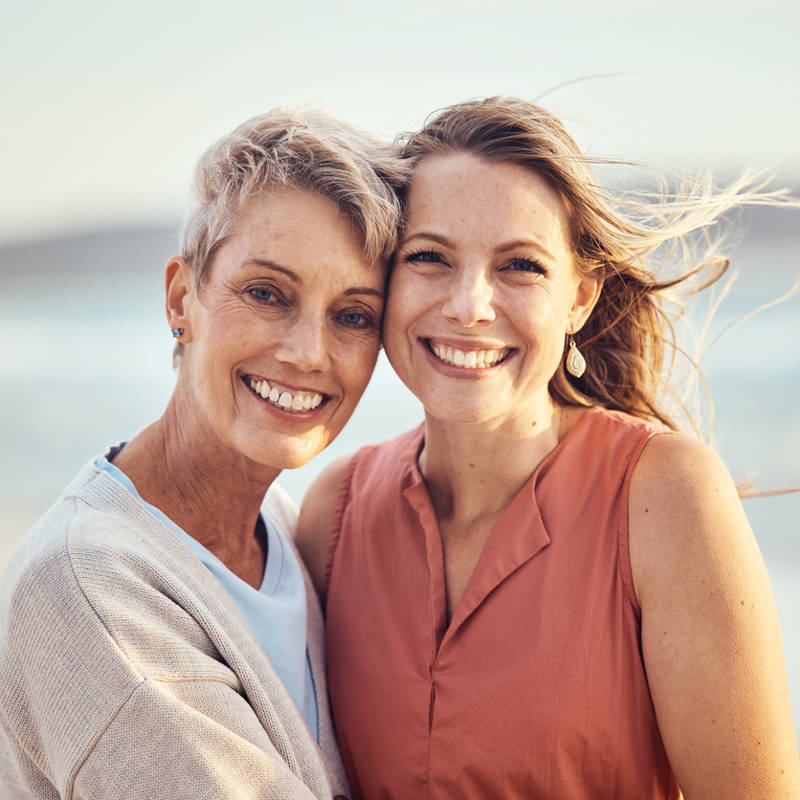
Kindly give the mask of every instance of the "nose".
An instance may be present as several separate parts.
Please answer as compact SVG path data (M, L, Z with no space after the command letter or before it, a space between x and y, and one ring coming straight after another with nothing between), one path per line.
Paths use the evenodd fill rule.
M465 327L470 327L495 320L495 313L493 303L493 289L482 269L465 269L458 272L454 280L448 288L449 292L442 307L442 313L449 319Z
M300 315L288 323L284 336L274 349L274 356L278 361L292 366L303 372L324 371L330 367L330 361L327 338L327 320L324 314L312 314Z

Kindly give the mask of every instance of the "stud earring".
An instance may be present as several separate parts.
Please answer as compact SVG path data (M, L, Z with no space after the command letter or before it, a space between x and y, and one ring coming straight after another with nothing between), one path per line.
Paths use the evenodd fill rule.
M172 335L175 339L179 339L184 333L185 332L183 328L176 328L171 330Z
M584 374L587 364L585 359L577 347L573 337L571 335L569 341L569 346L565 365L568 372L574 377L579 378Z

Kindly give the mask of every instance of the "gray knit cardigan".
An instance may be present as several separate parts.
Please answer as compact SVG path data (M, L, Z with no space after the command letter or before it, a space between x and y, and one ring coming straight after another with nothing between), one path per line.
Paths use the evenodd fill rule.
M326 695L321 613L308 579L308 643L319 712L319 746L230 598L186 544L142 506L113 477L90 462L21 543L5 570L0 589L0 799L61 798L68 800L185 800L324 798L348 792L335 740ZM285 530L292 530L294 509L276 487L268 492L264 510Z

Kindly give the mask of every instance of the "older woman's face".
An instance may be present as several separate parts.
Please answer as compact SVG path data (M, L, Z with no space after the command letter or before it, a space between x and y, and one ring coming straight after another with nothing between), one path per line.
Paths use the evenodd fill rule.
M239 215L234 235L216 253L207 283L198 290L193 286L186 298L189 339L184 350L180 378L201 422L218 440L256 462L276 468L298 467L325 447L337 435L353 411L371 375L379 349L385 270L364 260L361 239L329 199L301 190L278 190L255 199Z
M424 405L429 416L445 421L475 422L504 420L529 414L549 401L548 384L562 358L566 334L583 324L593 302L595 282L577 277L572 254L567 214L559 195L535 172L514 164L490 163L467 153L428 156L416 168L409 195L408 219L392 274L383 331L387 356L400 377Z

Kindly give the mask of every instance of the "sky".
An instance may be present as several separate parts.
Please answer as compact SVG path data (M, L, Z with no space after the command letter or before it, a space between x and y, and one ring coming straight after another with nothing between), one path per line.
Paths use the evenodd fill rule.
M6 4L0 36L0 131L0 172L5 186L0 199L0 244L102 228L179 221L187 200L193 165L206 146L245 119L273 107L308 103L328 109L386 138L419 126L429 112L449 103L485 95L512 94L540 101L563 117L581 146L593 153L650 162L668 171L714 167L725 172L755 163L796 181L800 176L800 49L796 45L800 16L796 2L686 2L515 2L471 0L297 2L230 0L224 2L80 0Z

